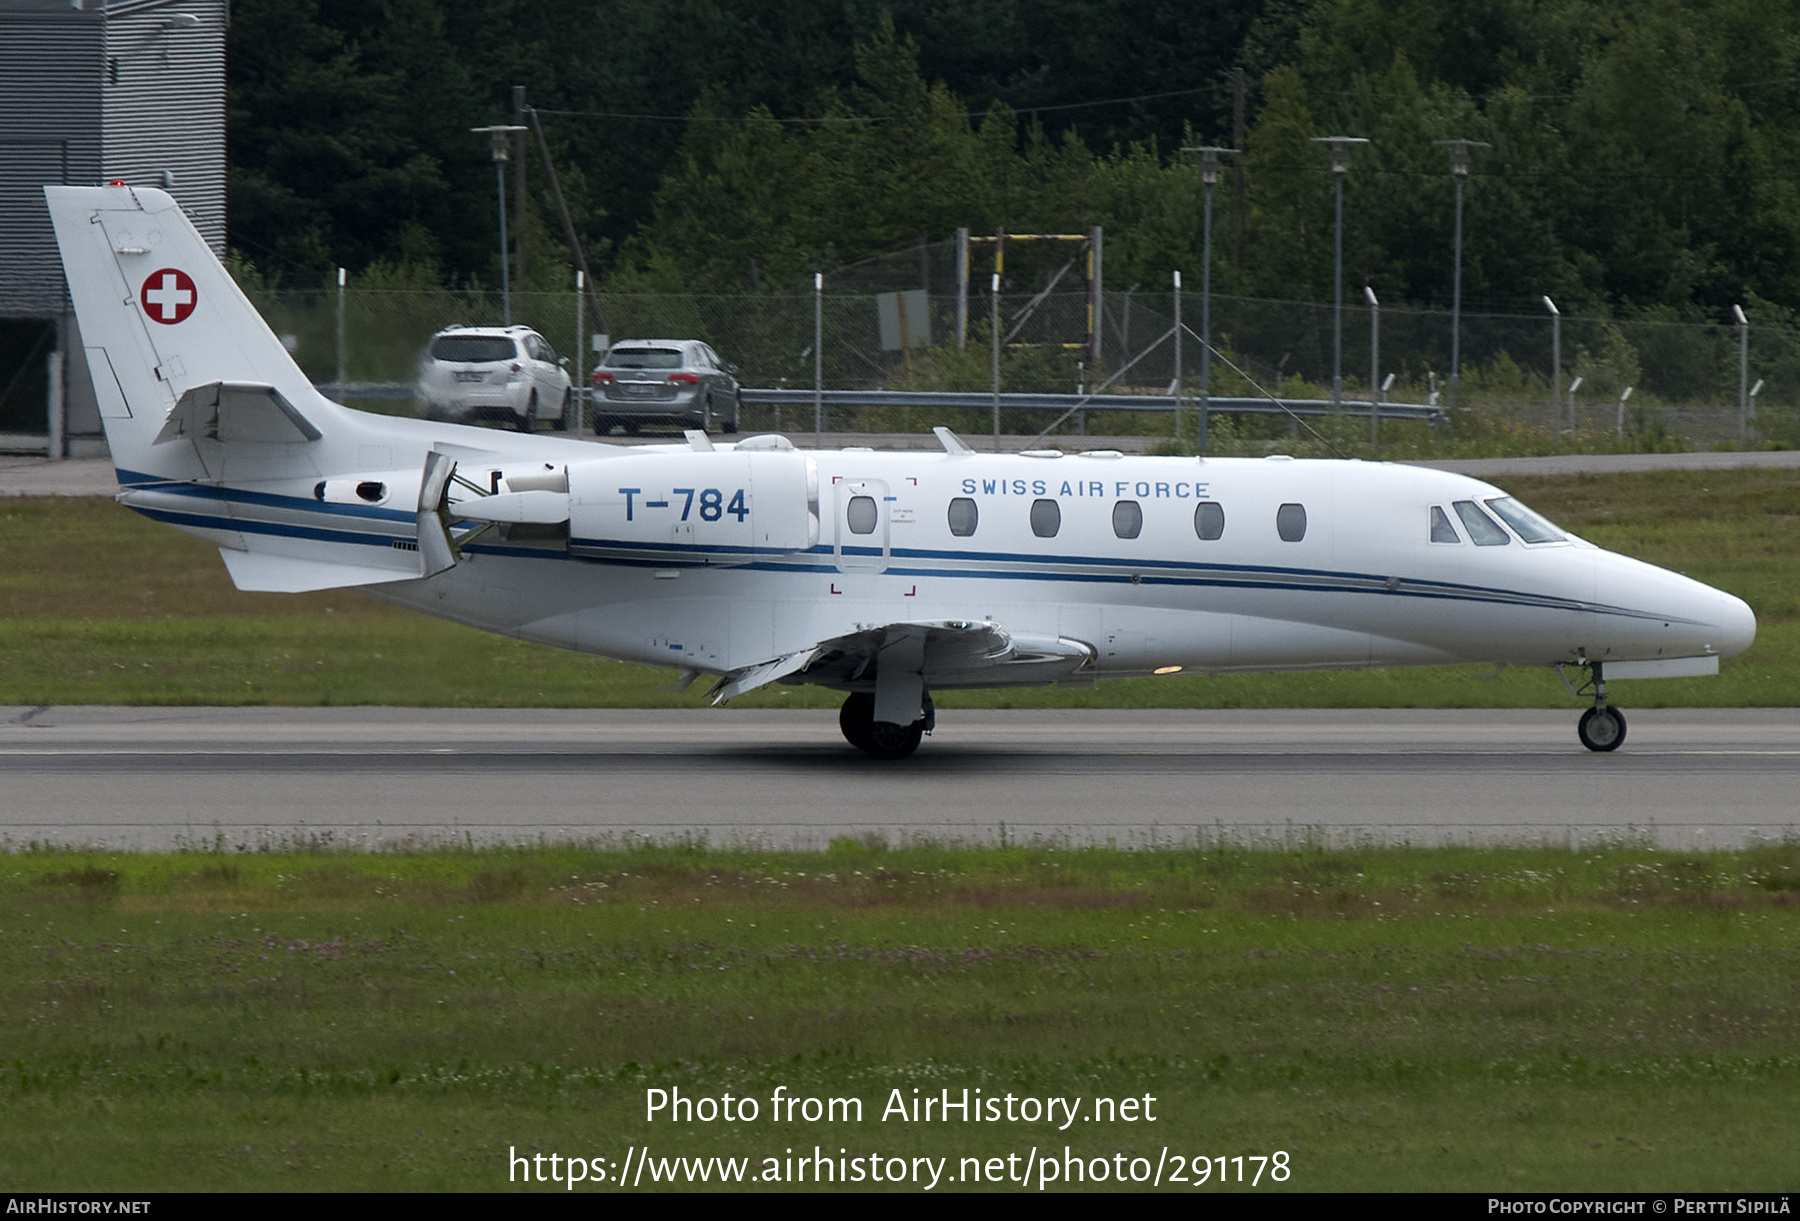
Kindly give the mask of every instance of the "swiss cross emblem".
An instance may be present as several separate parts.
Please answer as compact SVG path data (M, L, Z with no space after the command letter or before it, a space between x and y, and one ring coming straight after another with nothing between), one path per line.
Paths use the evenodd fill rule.
M198 299L194 283L186 273L176 269L162 269L151 274L143 283L140 296L147 315L156 322L167 324L180 323L191 314Z

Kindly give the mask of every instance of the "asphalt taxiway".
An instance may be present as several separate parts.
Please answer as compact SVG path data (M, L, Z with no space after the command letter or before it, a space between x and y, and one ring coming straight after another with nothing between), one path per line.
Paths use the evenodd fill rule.
M1639 838L1674 847L1730 846L1800 834L1800 710L1629 710L1629 740L1616 754L1593 755L1575 742L1576 711L947 711L915 757L895 765L872 762L842 743L830 711L456 710L396 708L0 708L0 843L239 849L320 842L371 847L450 842L617 841L705 836L712 841L820 848L836 837L1144 843L1209 839L1239 842L1587 842Z

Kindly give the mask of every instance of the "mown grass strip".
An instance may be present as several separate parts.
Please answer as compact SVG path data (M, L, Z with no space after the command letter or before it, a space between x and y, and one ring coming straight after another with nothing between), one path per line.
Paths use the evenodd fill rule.
M1785 1189L1787 1132L1800 1113L1800 1024L1795 1023L1800 844L1681 855L1647 848L1315 850L887 847L846 841L821 854L726 850L695 843L627 848L569 846L405 853L16 853L0 859L0 1026L9 1031L0 1098L9 1118L0 1171L17 1188L504 1188L509 1147L618 1160L629 1147L757 1159L794 1148L953 1158L1069 1148L1085 1157L1290 1153L1296 1189ZM919 1123L880 1118L888 1101L969 1088L993 1097L1156 1098L1154 1122ZM756 1123L645 1120L646 1090L680 1088L690 1096L759 1098L765 1115ZM804 1097L861 1098L862 1122L769 1121L775 1088Z

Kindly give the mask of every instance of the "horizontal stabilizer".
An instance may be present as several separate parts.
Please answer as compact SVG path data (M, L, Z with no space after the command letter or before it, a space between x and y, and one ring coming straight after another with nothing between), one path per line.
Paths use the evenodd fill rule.
M389 568L368 567L221 548L220 553L237 588L246 591L292 593L375 584L413 579L413 574Z
M154 442L158 445L182 439L205 439L223 442L301 443L319 440L321 433L270 384L214 382L187 390L177 402Z

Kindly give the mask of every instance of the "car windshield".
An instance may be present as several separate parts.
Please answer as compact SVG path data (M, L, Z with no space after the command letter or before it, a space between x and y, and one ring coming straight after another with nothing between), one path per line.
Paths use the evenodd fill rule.
M502 336L450 336L437 336L430 348L430 356L437 360L451 362L493 362L509 360L515 356L514 339Z
M1537 543L1563 541L1566 537L1564 533L1548 520L1511 497L1487 500L1488 507L1504 521L1527 543Z
M645 369L677 369L682 367L682 355L679 350L655 348L614 348L607 358L606 366L616 368Z

